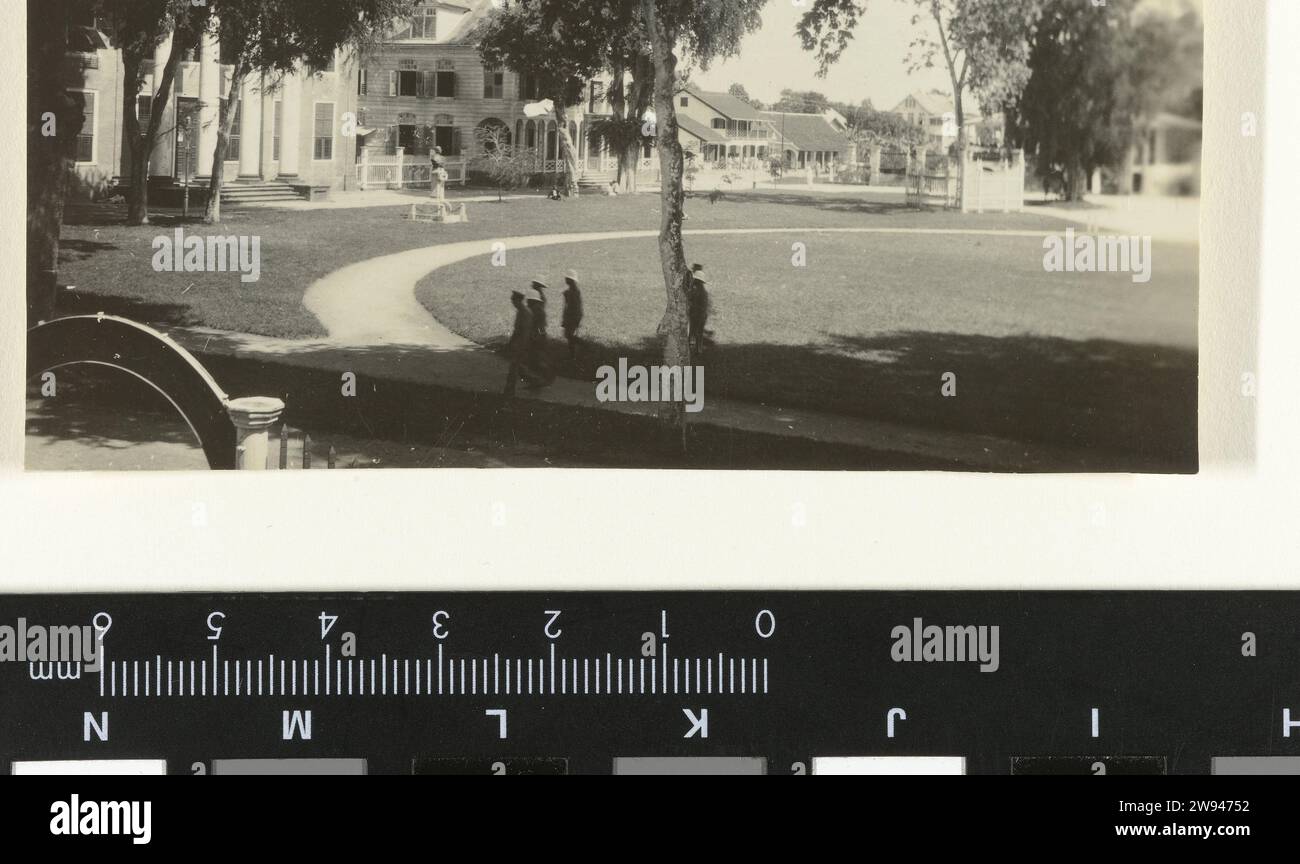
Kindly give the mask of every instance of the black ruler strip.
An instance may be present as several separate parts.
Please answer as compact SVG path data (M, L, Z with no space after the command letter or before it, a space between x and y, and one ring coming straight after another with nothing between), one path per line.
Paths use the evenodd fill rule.
M532 592L12 595L0 597L0 770L41 770L65 760L143 760L131 766L174 773L818 773L928 769L972 773L1204 773L1238 771L1287 772L1300 763L1300 592L708 592Z

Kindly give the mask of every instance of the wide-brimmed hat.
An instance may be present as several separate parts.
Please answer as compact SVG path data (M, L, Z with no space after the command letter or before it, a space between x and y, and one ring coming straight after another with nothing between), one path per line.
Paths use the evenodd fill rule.
M545 281L540 278L533 278L531 282L531 286L538 286L542 288L548 288L550 287Z
M576 270L572 269L568 269L565 273L565 278L577 282L578 280L578 275Z
M704 273L702 269L696 271L691 274L693 281L698 281L702 283L707 283L708 280Z

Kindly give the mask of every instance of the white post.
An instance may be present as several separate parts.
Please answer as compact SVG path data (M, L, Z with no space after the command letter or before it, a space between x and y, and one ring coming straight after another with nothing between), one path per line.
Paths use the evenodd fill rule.
M257 79L250 75L241 82L232 82L232 87L241 86L241 128L240 151L237 155L239 162L239 175L244 176L254 176L259 173L260 147L262 136L262 93Z
M396 170L396 182L398 190L403 188L404 182L403 164L404 160L404 146L398 146L395 148Z
M301 82L297 75L291 72L285 75L282 85L281 128L281 150L279 164L279 175L297 176L299 169L301 146L299 135L301 123ZM308 147L312 146L309 138Z
M242 397L228 401L226 408L236 430L236 470L266 470L269 451L269 430L278 420L286 405L281 399L272 397Z
M209 176L216 145L218 128L222 77L218 42L214 34L207 32L201 38L199 54L199 85L198 160L197 171L204 176Z
M363 146L361 154L361 172L359 180L359 188L364 191L367 187L369 172L369 148Z

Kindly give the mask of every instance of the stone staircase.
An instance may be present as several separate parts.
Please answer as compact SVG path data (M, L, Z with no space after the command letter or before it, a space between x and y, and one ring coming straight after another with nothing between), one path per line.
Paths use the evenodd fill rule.
M241 181L230 183L224 183L221 192L222 206L236 206L248 203L269 203L287 201L304 200L304 196L286 182L275 180L271 181Z
M586 193L599 192L603 193L607 191L610 183L615 180L617 175L616 171L596 171L588 170L582 172L578 180L579 193Z

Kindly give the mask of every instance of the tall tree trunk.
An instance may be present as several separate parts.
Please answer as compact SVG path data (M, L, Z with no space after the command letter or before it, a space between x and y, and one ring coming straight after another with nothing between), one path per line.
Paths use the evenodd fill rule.
M932 14L939 32L941 45L953 89L954 110L957 127L958 175L957 203L959 207L964 194L965 154L965 137L963 92L969 68L969 55L964 55L960 74L956 67L956 48L949 44L945 23L942 18L940 5L937 1L932 4ZM921 174L925 175L925 166L921 165Z
M27 197L26 240L27 250L26 293L28 324L32 325L52 316L55 304L60 233L68 179L73 169L75 141L82 124L82 112L67 88L72 84L67 54L68 0L27 0Z
M611 72L611 83L606 94L611 110L611 118L614 124L621 124L627 114L627 95L624 80L627 68L620 62L613 65ZM629 183L630 175L626 152L618 152L616 181L623 191L629 191ZM613 138L606 138L609 144L613 143ZM617 126L611 125L609 129L617 129Z
M170 99L177 70L182 56L189 46L183 29L178 27L174 32L170 51L157 87L151 94L150 121L146 129L141 133L135 108L135 95L139 89L141 78L136 76L134 88L126 86L123 100L125 129L131 160L131 183L127 194L128 206L127 223L131 225L148 224L148 192L149 164L157 141L162 119ZM141 55L123 57L124 68L140 69L145 58Z
M653 82L655 71L651 58L639 53L633 60L631 85L628 94L627 115L640 134L645 113L649 109L654 90ZM627 153L619 158L628 158L628 175L624 182L624 190L628 192L636 192L641 150L640 138L637 143L632 145Z
M1087 179L1089 173L1080 158L1075 158L1066 166L1066 197L1068 201L1076 202L1083 200Z
M577 180L578 172L577 153L568 129L567 108L563 105L564 97L553 99L554 106L553 110L557 126L557 144L558 154L563 164L563 173L564 194L569 195L576 195L578 190Z
M688 297L690 282L682 235L684 192L682 183L684 164L673 97L676 90L676 33L658 16L655 0L641 0L644 18L652 46L655 77L656 136L661 168L661 216L658 243L666 292L666 308L659 328L664 337L664 365L685 367L691 364L689 337ZM684 403L665 402L664 417L685 435Z
M237 59L232 71L230 91L227 97L220 105L218 131L211 169L208 200L205 209L204 222L208 224L219 223L221 216L220 196L224 178L224 163L230 140L234 119L238 112L242 96L241 81L247 70L247 61L241 56Z

